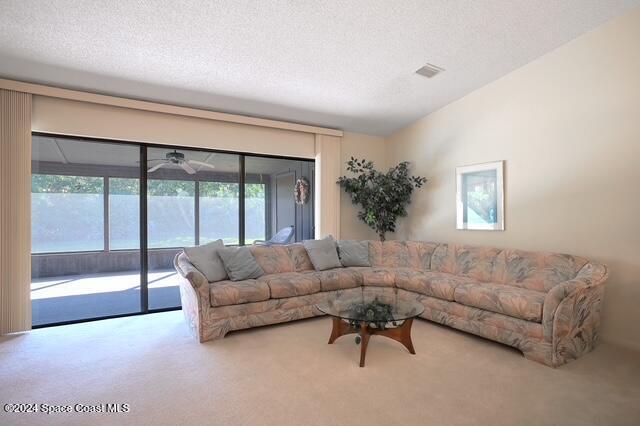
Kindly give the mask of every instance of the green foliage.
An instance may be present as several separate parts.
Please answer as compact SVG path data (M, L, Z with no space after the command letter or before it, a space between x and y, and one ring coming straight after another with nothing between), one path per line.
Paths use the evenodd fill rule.
M109 195L139 195L139 179L133 178L109 178Z
M71 193L94 194L102 194L104 190L103 181L102 177L75 176L32 174L32 193Z
M360 332L362 323L366 325L374 327L381 330L385 330L390 323L394 328L398 324L394 319L393 310L393 306L389 304L381 302L376 298L371 302L354 304L351 308L353 316L359 318L358 320L349 320L349 324L353 329L358 330L355 340L356 344L360 344L361 340Z
M63 193L86 194L104 194L104 177L32 174L32 193ZM157 179L148 179L148 194L152 196L193 196L195 192L195 181L188 181ZM239 198L239 184L235 182L212 182L200 181L200 194L205 197L224 198ZM139 178L123 178L109 177L109 195L139 195ZM259 183L246 183L245 188L245 198L266 198L266 185Z
M353 204L358 205L361 209L358 213L358 218L375 230L381 241L385 240L385 233L395 231L396 222L398 217L403 217L407 215L406 207L410 204L414 188L419 188L426 182L426 178L418 176L409 176L408 162L402 162L391 168L385 173L375 170L373 162L365 159L359 160L352 157L347 163L347 170L357 176L353 177L341 176L337 182L351 198Z

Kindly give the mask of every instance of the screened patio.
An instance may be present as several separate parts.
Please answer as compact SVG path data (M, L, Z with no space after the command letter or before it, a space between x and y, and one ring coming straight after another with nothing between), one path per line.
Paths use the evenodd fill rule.
M313 183L313 162L303 160L268 158L238 154L149 146L34 134L32 170L32 309L34 326L180 308L178 283L172 260L182 248L221 239L228 245L248 244L270 238L280 227L296 226L295 240L311 238L313 234L313 206L297 206L292 197L296 179L303 177Z

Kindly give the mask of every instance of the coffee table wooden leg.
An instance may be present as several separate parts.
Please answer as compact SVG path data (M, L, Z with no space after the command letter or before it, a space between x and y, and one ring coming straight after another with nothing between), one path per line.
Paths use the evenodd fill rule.
M411 330L413 318L405 320L401 327L401 331L400 342L408 349L411 354L416 354L415 349L414 349L411 337Z
M368 328L366 324L362 323L361 328L361 349L360 362L359 366L364 368L367 348L370 337L370 335L368 332Z
M336 317L332 317L332 330L331 335L329 339L328 344L333 344L336 339L342 335L342 323L341 319Z

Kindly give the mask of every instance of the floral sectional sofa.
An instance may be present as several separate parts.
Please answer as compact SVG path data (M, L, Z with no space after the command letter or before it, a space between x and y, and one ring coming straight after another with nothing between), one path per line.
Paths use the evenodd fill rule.
M181 277L180 289L184 314L189 325L201 342L220 338L230 331L323 315L314 305L339 292L359 291L359 286L394 287L399 296L419 300L425 307L422 318L449 326L518 348L527 358L555 367L577 358L593 349L597 341L605 281L608 274L604 265L571 255L412 241L369 241L370 267L346 267L316 272L302 244L279 246L253 246L251 252L265 273L261 278L242 281L223 281L211 283L191 264L183 252L173 261Z

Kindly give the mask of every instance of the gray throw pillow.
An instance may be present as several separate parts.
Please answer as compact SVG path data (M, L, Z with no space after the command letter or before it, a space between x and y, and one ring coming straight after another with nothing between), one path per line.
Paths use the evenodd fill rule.
M315 269L319 271L335 268L340 268L342 265L338 257L336 243L332 236L330 235L320 240L307 240L302 242Z
M218 254L219 250L224 249L224 242L220 239L207 244L193 247L185 247L184 251L189 260L206 278L210 282L222 281L227 279L227 274L222 261Z
M256 261L249 249L249 247L242 246L240 247L226 247L218 252L224 264L224 266L229 277L233 281L238 281L258 278L264 274L263 270Z
M338 252L340 260L343 266L348 267L360 267L371 266L369 258L369 245L368 241L340 240L338 243Z

